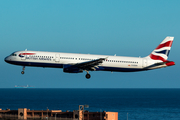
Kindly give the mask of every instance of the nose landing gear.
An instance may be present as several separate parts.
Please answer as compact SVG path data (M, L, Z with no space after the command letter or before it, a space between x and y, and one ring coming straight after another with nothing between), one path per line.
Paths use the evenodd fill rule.
M21 74L24 74L25 72L24 73L25 67L24 65L23 67L23 71L21 71Z

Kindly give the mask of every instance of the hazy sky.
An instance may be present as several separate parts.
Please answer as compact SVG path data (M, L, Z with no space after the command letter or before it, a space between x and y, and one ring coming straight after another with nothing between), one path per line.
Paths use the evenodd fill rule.
M179 49L180 41L180 0L153 0L149 1L145 0L130 0L126 1L122 0L90 0L92 1L84 0L50 0L20 0L16 1L12 0L0 0L0 49L1 53L0 60L0 88L12 88L16 85L31 85L37 88L180 88L180 61ZM84 53L110 55L140 57L138 56L144 57L150 54L166 36L173 36L175 37L171 51L169 56L169 60L175 61L176 65L170 67L149 71L130 73L112 72L90 72L91 77L88 81L85 77L86 72L75 74L63 73L62 69L52 68L46 68L26 67L24 75L21 75L22 67L8 64L4 62L4 58L15 51L28 49L29 50L80 53Z

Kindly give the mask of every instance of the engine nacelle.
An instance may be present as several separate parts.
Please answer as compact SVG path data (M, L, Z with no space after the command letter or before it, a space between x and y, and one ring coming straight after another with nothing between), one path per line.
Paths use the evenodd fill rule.
M65 68L64 67L63 72L70 73L79 73L83 72L83 70L77 69L77 70Z
M70 73L80 73L84 71L75 66L71 65L64 65L63 68L63 72Z

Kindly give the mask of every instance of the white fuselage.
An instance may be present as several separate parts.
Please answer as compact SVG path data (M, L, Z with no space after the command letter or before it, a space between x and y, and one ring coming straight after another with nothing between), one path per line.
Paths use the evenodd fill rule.
M64 65L74 65L80 63L86 62L94 60L101 58L106 58L102 63L95 67L96 69L94 70L99 71L97 70L106 71L110 71L129 72L139 71L148 70L146 67L152 64L156 61L150 60L145 59L147 58L130 57L114 56L104 55L100 55L82 54L68 53L54 52L50 52L30 51L17 51L19 52L15 52L9 56L5 58L5 61L11 64L19 65L24 66L31 66L42 67L46 67L63 68ZM24 53L24 55L20 55L23 53ZM160 67L159 65L158 69Z

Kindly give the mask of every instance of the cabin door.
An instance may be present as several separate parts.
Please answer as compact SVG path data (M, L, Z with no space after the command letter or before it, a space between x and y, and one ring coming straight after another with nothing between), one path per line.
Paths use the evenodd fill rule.
M145 57L142 61L142 67L144 67L142 68L147 67L147 59Z
M20 53L21 59L22 60L26 60L26 51L22 52L24 53Z
M55 62L60 62L60 54L55 54Z

